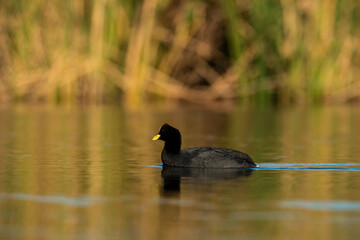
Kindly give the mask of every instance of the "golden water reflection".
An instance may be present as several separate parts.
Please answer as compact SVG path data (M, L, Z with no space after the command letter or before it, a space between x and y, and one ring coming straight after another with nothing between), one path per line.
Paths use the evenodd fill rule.
M160 164L161 142L154 143L151 139L163 122L168 122L182 130L184 147L205 145L235 148L248 153L259 163L360 163L360 151L358 147L360 132L360 110L354 107L300 108L261 108L241 107L228 111L214 111L192 108L149 108L137 111L125 109L116 106L100 107L37 107L19 106L0 109L0 230L0 239L224 239L243 238L310 239L353 238L359 234L360 208L356 207L349 210L296 208L283 203L302 200L309 203L342 201L360 203L360 190L359 171L266 171L256 170L244 173L219 173L192 170L170 171L149 165Z

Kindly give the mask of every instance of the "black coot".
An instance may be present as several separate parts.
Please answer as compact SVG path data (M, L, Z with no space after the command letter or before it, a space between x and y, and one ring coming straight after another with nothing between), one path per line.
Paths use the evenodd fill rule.
M179 167L208 168L252 168L257 166L249 155L239 151L230 149L207 147L198 147L181 150L181 135L179 130L165 123L161 128L158 134L154 136L152 140L163 140L165 143L161 156L162 161L164 165Z

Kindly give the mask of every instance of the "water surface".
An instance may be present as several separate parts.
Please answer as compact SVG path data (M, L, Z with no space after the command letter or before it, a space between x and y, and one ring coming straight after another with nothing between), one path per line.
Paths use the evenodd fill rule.
M359 236L360 212L360 110L354 107L297 108L243 107L220 111L183 107L151 107L140 110L128 110L117 106L97 107L66 107L15 106L0 108L0 239L270 239L353 239ZM184 147L201 146L215 146L238 149L250 154L261 167L248 170L217 170L162 168L160 158L163 143L150 141L163 122L169 122L182 131Z

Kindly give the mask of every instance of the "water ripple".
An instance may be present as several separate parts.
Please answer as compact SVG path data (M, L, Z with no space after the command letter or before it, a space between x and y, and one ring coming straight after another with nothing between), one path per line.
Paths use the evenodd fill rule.
M288 208L296 208L314 210L323 210L342 211L355 211L359 212L360 210L360 202L356 201L311 201L299 200L296 200L292 201L286 201L282 202L282 206Z
M360 163L263 163L258 165L258 167L254 168L250 168L253 170L297 170L318 171L360 171ZM146 167L153 167L160 168L164 165L160 164L157 164L159 165L149 165Z
M59 204L78 207L86 207L105 200L104 199L103 197L87 196L74 197L70 197L58 195L37 195L22 193L0 193L0 200L6 200L8 199L17 200L32 201L42 203L50 203Z
M297 170L318 171L360 171L360 163L278 163L280 164L272 163L265 163L261 164L257 164L260 166L256 168L252 168L252 169L257 170Z

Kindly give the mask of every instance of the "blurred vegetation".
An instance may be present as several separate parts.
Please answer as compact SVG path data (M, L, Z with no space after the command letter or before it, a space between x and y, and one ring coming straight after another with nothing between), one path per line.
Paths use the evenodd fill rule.
M55 0L51 1L37 0L0 1L0 102L24 101L67 102L91 102L124 101L128 104L136 105L152 99L180 99L198 103L239 99L260 102L347 102L360 99L360 14L360 2L353 0L294 1L280 0L248 1L233 1L221 0L193 1L145 0L141 1L123 0Z

